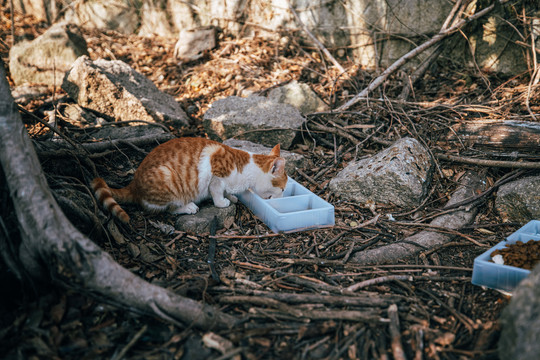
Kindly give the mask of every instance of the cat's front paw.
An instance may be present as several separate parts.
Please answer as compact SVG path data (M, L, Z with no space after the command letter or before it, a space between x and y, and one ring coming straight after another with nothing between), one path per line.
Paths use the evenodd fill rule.
M223 208L228 207L230 204L230 200L223 198L224 199L216 200L214 198L214 204L216 207Z
M182 207L177 208L173 213L176 214L194 214L198 212L199 210L199 208L195 203L191 202Z

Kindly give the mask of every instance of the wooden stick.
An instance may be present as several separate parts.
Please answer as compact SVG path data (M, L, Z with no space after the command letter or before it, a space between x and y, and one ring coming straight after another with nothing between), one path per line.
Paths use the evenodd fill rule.
M391 304L388 309L388 314L390 321L389 326L389 330L392 342L391 341L391 345L393 356L395 360L404 360L406 359L404 351L402 345L401 340L400 327L399 322L398 309L396 304Z
M359 289L369 286L385 282L398 280L407 281L412 281L413 277L410 275L390 275L367 280L354 284L346 288L344 292L353 292Z
M464 157L451 155L439 154L434 154L438 159L466 164L482 166L493 167L505 168L524 169L540 169L540 162L524 162L510 161L496 160L480 159Z

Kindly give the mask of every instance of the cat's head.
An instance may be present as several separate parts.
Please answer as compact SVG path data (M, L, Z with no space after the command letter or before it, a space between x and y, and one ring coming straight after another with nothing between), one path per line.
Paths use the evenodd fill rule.
M285 169L285 159L280 156L280 146L278 143L271 151L269 155L254 155L254 162L260 167L262 171L261 175L257 179L256 183L252 190L257 194L264 199L278 198L282 197L287 183L288 178Z

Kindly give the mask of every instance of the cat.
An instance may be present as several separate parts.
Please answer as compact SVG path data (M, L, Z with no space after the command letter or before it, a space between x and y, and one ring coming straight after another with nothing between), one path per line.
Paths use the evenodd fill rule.
M216 207L225 207L238 200L234 195L242 192L250 188L261 197L266 199L282 197L288 178L285 171L285 159L280 156L280 144L276 145L268 155L254 154L203 138L186 138L172 139L158 146L145 157L136 171L130 184L120 189L110 188L102 178L96 178L90 183L99 204L122 222L128 225L130 218L118 203L135 203L152 212L168 211L174 214L195 214L199 209L196 203L211 197Z

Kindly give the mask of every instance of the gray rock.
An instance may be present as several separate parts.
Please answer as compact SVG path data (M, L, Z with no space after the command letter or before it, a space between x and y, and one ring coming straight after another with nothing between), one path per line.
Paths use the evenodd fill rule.
M270 154L271 148L258 144L249 141L233 139L228 139L223 142L225 145L242 150L250 152L257 154ZM284 150L281 150L281 155L286 161L285 167L286 171L289 175L293 173L296 168L303 168L304 166L305 156Z
M507 10L503 7L497 7L487 16L478 21L478 30L473 32L467 39L461 38L459 43L451 47L451 55L460 61L459 56L469 69L481 68L485 72L493 72L509 76L527 71L528 67L520 45L519 46L520 34L513 30L513 25L509 20ZM474 43L474 53L471 57L471 49L465 50L469 43ZM536 44L539 44L538 39L538 33L540 29L536 29ZM537 6L537 11L533 18L538 18L540 12Z
M107 122L103 119L97 117L94 113L79 106L80 105L70 103L60 108L60 110L63 116L63 120L67 121L72 124L77 126L92 125L96 125L102 122Z
M179 38L175 46L174 57L185 62L197 60L203 56L205 52L213 49L216 45L216 28L209 26L211 27L206 27L184 30L180 30Z
M53 14L57 14L59 8L55 6L59 5L54 1L32 0L19 0L12 2L16 13L25 14L31 14L36 20L43 21L49 21L55 18Z
M236 205L232 204L228 207L224 208L219 208L214 206L211 200L209 202L203 203L198 213L191 215L181 215L176 219L175 228L180 231L184 231L190 233L194 233L198 234L209 233L212 220L216 217L217 219L217 230L230 227L234 221L234 219L236 212Z
M536 266L529 276L514 290L511 302L504 310L501 315L500 320L502 326L502 330L499 342L499 356L501 360L512 360L516 359L525 360L535 360L539 358L540 350L540 332L536 330L540 329L540 267Z
M206 131L211 138L221 141L234 137L243 139L269 146L273 146L280 143L282 148L287 149L291 146L297 131L301 127L305 120L298 110L289 104L278 104L264 97L252 96L245 98L232 96L214 102L204 115L203 124Z
M44 84L50 86L61 86L64 74L72 65L76 59L82 55L88 55L87 46L86 42L80 31L75 25L64 23L59 23L54 25L41 35L32 41L28 41L16 44L11 48L9 56L9 66L12 79L16 85L28 83Z
M174 37L178 33L171 26L168 20L168 15L165 9L167 0L143 0L141 6L140 13L145 15L140 17L141 24L137 34L140 36L146 36L150 37L155 35L163 37Z
M31 101L47 95L51 92L48 85L34 85L25 84L18 86L14 87L11 91L11 93L16 103L24 105Z
M83 56L76 60L71 69L66 74L62 87L80 106L88 108L101 114L105 117L119 121L130 120L162 121L167 120L183 125L188 125L188 117L173 97L160 91L152 82L122 61L109 61L101 59L92 62L87 56Z
M346 199L363 203L370 201L388 204L393 204L403 207L411 207L419 205L423 199L431 179L433 163L428 152L417 140L410 138L404 138L395 142L392 146L369 158L350 163L347 167L342 170L329 184L331 190Z
M267 97L271 100L278 103L284 103L289 104L295 107L303 114L307 114L316 112L329 111L329 106L323 102L317 94L305 83L299 83L295 80L287 84L273 89L268 93Z
M533 176L520 179L503 185L498 189L495 206L500 215L505 222L516 222L525 223L531 220L540 218L540 204L539 200L540 188L540 176Z
M139 17L137 13L137 9L130 0L90 0L88 1L79 1L72 4L66 8L64 20L89 28L105 30L114 30L126 34L133 34L139 26Z

